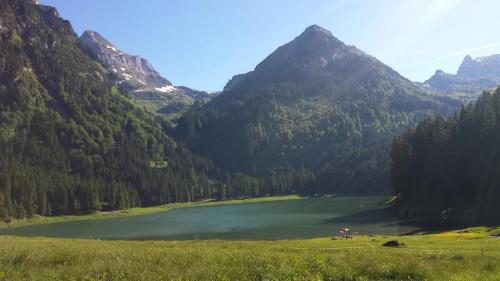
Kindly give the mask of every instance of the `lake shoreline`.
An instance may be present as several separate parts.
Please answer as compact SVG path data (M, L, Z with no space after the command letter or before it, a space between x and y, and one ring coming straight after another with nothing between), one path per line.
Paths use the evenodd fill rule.
M242 199L220 200L211 199L202 201L178 203L173 203L149 207L141 207L105 212L99 211L91 214L75 215L67 215L47 217L37 215L32 218L26 219L12 219L11 223L6 223L0 220L0 229L10 228L14 228L46 224L81 221L101 220L137 216L148 215L171 211L176 209L201 207L220 206L228 205L260 203L281 201L294 200L299 200L305 198L298 195L287 195L285 196L275 196L251 198Z
M329 198L288 196L237 200L173 204L149 208L138 208L125 211L87 216L75 216L57 218L59 223L40 223L17 227L0 229L0 234L17 236L112 240L213 240L271 240L308 239L329 236L341 236L340 230L347 229L354 235L399 235L418 230L415 226L403 223L387 209L385 196L344 196Z

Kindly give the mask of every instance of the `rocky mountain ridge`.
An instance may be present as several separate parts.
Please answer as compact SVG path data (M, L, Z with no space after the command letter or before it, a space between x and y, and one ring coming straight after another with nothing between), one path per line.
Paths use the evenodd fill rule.
M494 55L479 57L474 59L469 55L467 55L461 64L456 74L447 73L442 70L437 70L436 72L431 78L424 82L424 85L433 90L448 93L461 93L474 94L478 95L483 90L488 90L496 87L500 85L500 55Z
M172 115L173 119L190 108L195 102L210 98L208 92L194 90L183 86L176 87L168 80L160 75L154 68L150 62L139 56L131 55L121 50L97 32L86 30L80 38L80 42L111 72L116 76L119 84L122 88L130 93L130 97L137 102L145 106L152 111L164 114Z
M126 89L132 91L147 91L170 92L177 90L172 83L160 75L153 67L149 61L139 56L132 56L120 50L97 32L86 30L80 38L80 42L91 50L106 67L118 76L120 84Z

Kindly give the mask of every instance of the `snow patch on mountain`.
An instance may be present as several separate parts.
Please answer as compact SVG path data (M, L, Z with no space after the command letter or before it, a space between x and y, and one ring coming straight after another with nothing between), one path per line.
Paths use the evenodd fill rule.
M156 88L156 90L164 93L177 91L177 88L173 86L169 85L167 85L162 87Z
M114 51L115 52L119 51L118 50L116 47L107 45L105 47L108 49L110 49Z

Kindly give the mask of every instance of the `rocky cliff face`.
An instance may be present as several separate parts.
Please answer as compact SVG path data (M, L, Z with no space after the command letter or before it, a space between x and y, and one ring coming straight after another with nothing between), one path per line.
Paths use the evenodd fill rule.
M160 75L147 60L138 56L130 55L122 51L115 46L98 33L94 31L85 31L80 38L80 41L95 54L100 61L111 71L117 75L120 83L125 89L133 91L146 91L169 92L176 91L171 82Z
M469 55L465 57L456 74L445 73L444 71L438 70L430 79L425 82L430 88L437 91L451 92L476 93L486 89L497 87L500 83L500 55L495 55L480 57L474 59Z
M189 109L196 101L205 99L209 97L208 93L191 89L187 87L176 87L169 81L160 75L154 68L151 63L141 57L128 54L121 50L98 33L94 31L85 31L80 38L81 43L111 72L115 74L120 85L124 89L130 92L130 97L150 110L175 117Z
M485 77L500 78L500 55L493 55L489 56L479 57L473 60L471 56L466 56L457 73L458 76L463 77L478 78Z

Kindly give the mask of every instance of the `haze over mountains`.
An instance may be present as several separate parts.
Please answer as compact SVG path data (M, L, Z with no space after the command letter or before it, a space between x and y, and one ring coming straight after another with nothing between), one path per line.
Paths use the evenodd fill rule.
M116 75L120 86L126 91L130 92L131 98L144 105L150 110L165 114L179 114L187 110L194 102L202 100L209 97L208 93L191 89L186 87L177 87L157 72L149 61L139 56L133 56L126 53L119 49L97 32L86 30L80 38L80 42L90 50L97 58L101 62L107 67L107 69Z

